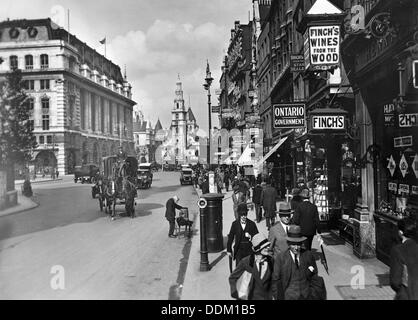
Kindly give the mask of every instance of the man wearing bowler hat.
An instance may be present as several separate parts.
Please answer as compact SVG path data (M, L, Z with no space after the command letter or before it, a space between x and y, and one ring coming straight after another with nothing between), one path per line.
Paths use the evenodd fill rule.
M271 243L270 249L273 253L273 257L276 259L279 253L286 251L288 248L287 240L286 239L290 221L292 215L294 211L290 207L289 203L285 202L280 202L277 213L280 220L275 223L270 229L268 238Z
M299 225L301 229L301 234L307 238L306 243L306 249L311 250L313 238L318 231L319 223L319 217L318 213L317 206L313 204L309 201L309 189L303 189L300 194L300 195L303 200L298 206L295 211L293 218L294 224Z
M235 259L237 265L242 258L251 254L252 252L251 245L251 240L254 235L258 233L258 229L255 223L251 220L247 218L248 210L246 203L239 203L237 209L237 213L239 217L232 223L230 231L228 235L227 248L227 254ZM234 241L233 256L232 253L232 244Z
M270 243L264 235L260 233L258 233L253 236L251 243L252 243L252 254L242 259L229 277L230 288L231 290L231 295L233 298L240 299L238 295L237 284L238 280L245 271L249 272L252 276L249 285L250 290L249 291L248 300L272 300L271 282L273 270L273 260L269 253L269 247Z
M272 279L272 290L273 298L279 300L305 300L310 298L310 281L312 277L317 274L317 268L315 259L309 250L303 251L301 250L302 244L306 239L306 237L302 236L300 227L296 225L290 225L286 239L289 247L286 251L280 253L274 262L274 269Z

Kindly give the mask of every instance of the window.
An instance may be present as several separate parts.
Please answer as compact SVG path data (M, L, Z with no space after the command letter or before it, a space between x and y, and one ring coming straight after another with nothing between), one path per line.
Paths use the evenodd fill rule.
M50 136L49 134L47 137L47 144L52 144L53 143L52 138L51 134Z
M40 56L41 68L41 69L45 69L49 68L49 58L47 54L43 54Z
M34 90L34 80L24 80L23 85L25 90Z
M34 111L34 98L30 98L27 100L28 108L28 109L32 111L33 109Z
M50 80L48 79L44 79L40 80L40 89L43 90L49 90L50 88Z
M33 131L34 129L34 120L30 120L32 119L28 120L28 126L30 131Z
M176 120L179 120L179 114L176 114Z
M45 130L49 130L49 115L42 115L42 129Z
M10 56L10 69L17 69L18 67L18 57L16 56Z
M41 101L42 109L49 109L49 98L45 97L46 98L42 98Z
M44 144L45 142L44 136L39 136L39 144Z
M25 69L30 70L28 69L33 69L33 56L31 55L26 55L25 58Z

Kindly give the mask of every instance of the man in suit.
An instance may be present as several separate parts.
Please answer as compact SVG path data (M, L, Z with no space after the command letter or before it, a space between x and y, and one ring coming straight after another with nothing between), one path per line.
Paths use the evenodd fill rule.
M271 282L273 270L273 260L269 254L269 243L265 236L260 233L258 233L252 237L252 247L253 253L240 261L236 268L229 277L229 280L231 292L231 296L236 299L239 299L237 285L238 280L245 271L249 272L252 276L249 285L249 289L248 300L272 300Z
M266 219L266 224L268 231L273 223L274 225L275 219L276 213L275 213L277 209L276 203L277 193L276 189L272 187L272 186L269 180L267 184L266 188L262 191L260 200L261 206L264 210Z
M169 231L168 235L170 238L174 238L178 235L174 235L175 223L175 215L176 217L175 209L176 209L180 210L186 208L177 204L179 200L179 196L175 195L166 202L166 211L165 216L169 223Z
M272 279L272 294L274 299L279 300L305 300L310 299L311 295L310 288L310 282L312 277L317 274L317 268L315 259L310 251L302 251L301 246L306 237L302 236L300 227L295 225L290 225L287 238L289 248L285 251L280 253L274 262L274 269Z
M261 201L261 194L263 190L262 185L261 187L261 182L258 178L257 180L257 183L255 187L253 189L252 202L254 203L255 207L256 220L258 224L262 219L261 204L260 199Z
M254 222L247 218L248 210L246 203L240 203L237 208L237 213L240 219L236 219L232 224L228 235L227 248L227 254L233 257L236 261L236 266L240 260L252 253L251 244L251 240L254 235L258 233L258 228ZM234 241L234 247L232 252L232 244Z
M290 219L293 212L290 207L289 203L285 202L279 202L278 214L280 220L273 225L270 229L268 238L271 244L269 249L273 252L273 256L276 260L280 253L286 251L288 248L287 240L286 239L289 226Z
M417 235L416 221L412 218L408 217L399 221L398 224L399 235L402 243L394 246L392 248L390 256L390 284L392 288L396 293L395 300L418 300L418 246L416 237Z
M307 238L305 245L307 250L311 250L313 238L318 231L319 223L319 217L318 213L317 206L313 204L309 201L309 189L303 189L300 194L300 197L304 200L297 207L294 214L293 219L293 223L300 226L301 230L301 234Z

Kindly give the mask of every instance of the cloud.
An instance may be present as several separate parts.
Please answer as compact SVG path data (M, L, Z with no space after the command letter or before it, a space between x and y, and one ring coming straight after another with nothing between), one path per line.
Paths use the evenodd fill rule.
M159 117L165 127L169 127L171 119L171 110L173 106L177 79L179 73L183 84L185 104L188 109L190 99L192 109L201 127L205 127L203 123L207 123L207 97L202 85L205 77L207 58L211 62L213 78L217 75L212 88L218 87L219 78L225 40L229 34L229 30L219 26L212 22L203 23L195 26L190 23L180 23L169 20L156 19L147 30L132 30L123 35L110 39L108 52L113 61L122 66L127 65L128 80L132 83L134 100L141 106L146 118L150 118L153 124ZM213 101L217 105L217 99L213 94Z

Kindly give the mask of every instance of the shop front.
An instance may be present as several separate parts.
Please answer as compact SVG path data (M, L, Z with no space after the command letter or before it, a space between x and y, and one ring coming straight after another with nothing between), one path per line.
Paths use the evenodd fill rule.
M347 34L343 44L343 55L344 65L350 76L350 82L359 89L356 92L356 108L360 130L362 192L355 211L355 221L358 227L354 234L355 252L361 257L370 256L370 251L374 251L378 259L389 265L391 248L400 241L398 234L398 221L408 216L417 217L418 203L418 129L417 125L418 107L418 86L416 82L414 61L418 60L418 38L417 27L418 3L414 1L377 1L373 8L365 12L365 31L355 35Z

